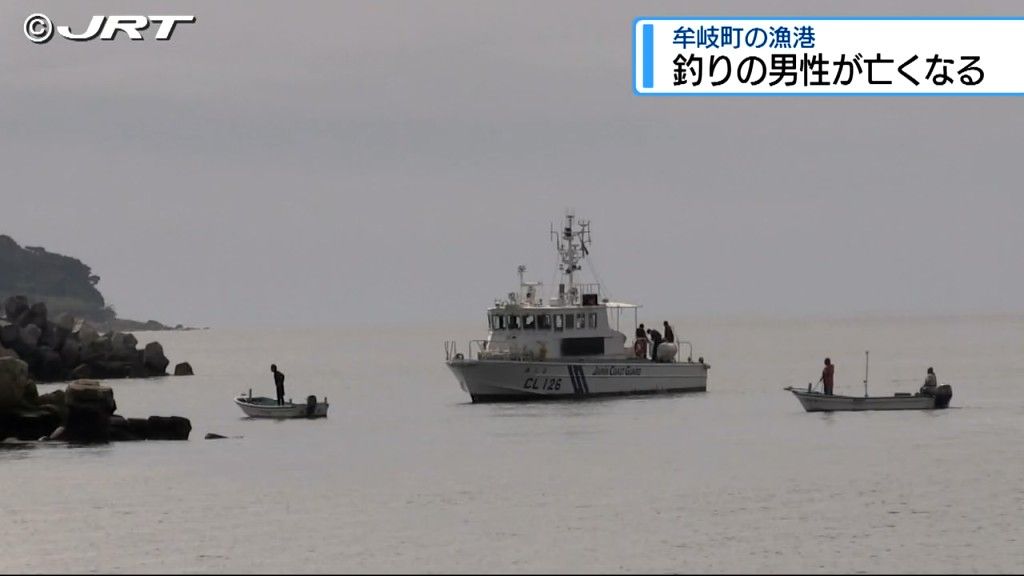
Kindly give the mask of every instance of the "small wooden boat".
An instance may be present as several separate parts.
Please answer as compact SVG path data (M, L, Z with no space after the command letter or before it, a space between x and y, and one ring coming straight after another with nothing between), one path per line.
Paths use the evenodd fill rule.
M948 385L938 386L933 393L897 393L892 396L868 396L868 352L866 352L866 359L864 384L865 395L861 397L825 394L814 390L811 383L804 389L789 387L784 388L793 393L807 412L859 411L878 410L922 410L947 408L952 396L952 388Z
M234 401L247 416L255 418L273 418L277 419L294 418L319 418L326 417L329 406L326 396L322 402L318 402L316 396L308 396L306 404L296 404L289 401L282 405L278 404L276 399L265 397L253 397L250 389L249 396L241 395L236 397Z
M947 385L939 386L934 395L897 393L893 396L860 397L836 395L827 395L820 392L790 387L784 388L795 395L807 412L856 411L877 410L913 410L942 409L948 407L952 394L951 387Z

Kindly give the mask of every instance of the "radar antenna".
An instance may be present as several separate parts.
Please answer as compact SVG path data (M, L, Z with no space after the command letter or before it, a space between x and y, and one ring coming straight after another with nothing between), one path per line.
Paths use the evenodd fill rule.
M560 230L555 230L552 224L551 235L556 244L556 249L559 255L559 269L566 278L566 284L569 289L570 294L575 294L574 273L581 270L580 262L588 256L591 242L590 221L576 218L571 210L566 214L564 227Z

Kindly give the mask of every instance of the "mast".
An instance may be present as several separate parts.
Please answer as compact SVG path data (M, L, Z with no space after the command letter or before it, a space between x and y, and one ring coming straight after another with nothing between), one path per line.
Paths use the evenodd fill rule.
M864 397L867 398L868 396L868 380L869 358L869 351L865 351L865 367L864 390Z
M581 269L580 263L588 256L588 249L591 243L590 228L590 222L582 219L576 219L572 211L567 211L564 225L560 231L556 231L552 226L551 235L556 244L556 249L559 255L559 269L564 277L570 303L575 303L578 292L576 287L574 274Z

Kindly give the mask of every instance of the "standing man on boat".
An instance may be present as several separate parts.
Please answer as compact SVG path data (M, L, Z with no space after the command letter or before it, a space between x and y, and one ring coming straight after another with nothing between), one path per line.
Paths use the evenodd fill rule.
M823 370L821 379L818 381L824 384L824 394L829 395L833 395L834 375L834 366L831 362L829 357L824 360L825 366Z
M644 324L641 323L635 332L634 352L636 357L646 359L647 349L647 336Z
M675 338L674 337L674 333L671 327L667 321L663 321L664 329L664 341L668 343L674 343Z
M276 390L277 402L278 405L284 405L284 386L285 376L282 372L278 371L276 364L272 364L271 369L274 376Z

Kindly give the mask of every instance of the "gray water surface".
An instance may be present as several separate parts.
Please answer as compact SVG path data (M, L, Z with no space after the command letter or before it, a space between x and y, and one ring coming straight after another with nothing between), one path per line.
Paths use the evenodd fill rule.
M1024 570L1024 319L1019 316L832 320L735 319L676 321L678 333L712 364L708 393L574 402L472 405L444 366L442 340L481 338L483 327L399 327L350 330L139 332L140 342L159 338L172 361L191 360L195 377L112 382L122 415L184 415L194 424L190 442L121 443L95 447L43 445L0 447L1 572L145 572L353 572L740 571L773 572L1004 572ZM817 380L826 354L837 363L837 393L862 394L865 349L871 349L870 392L914 391L933 365L941 383L954 385L952 409L935 412L807 414L782 387ZM245 419L231 399L238 392L272 395L271 361L287 373L286 393L297 401L309 394L327 395L332 405L327 420L277 422ZM208 431L238 438L203 441Z

